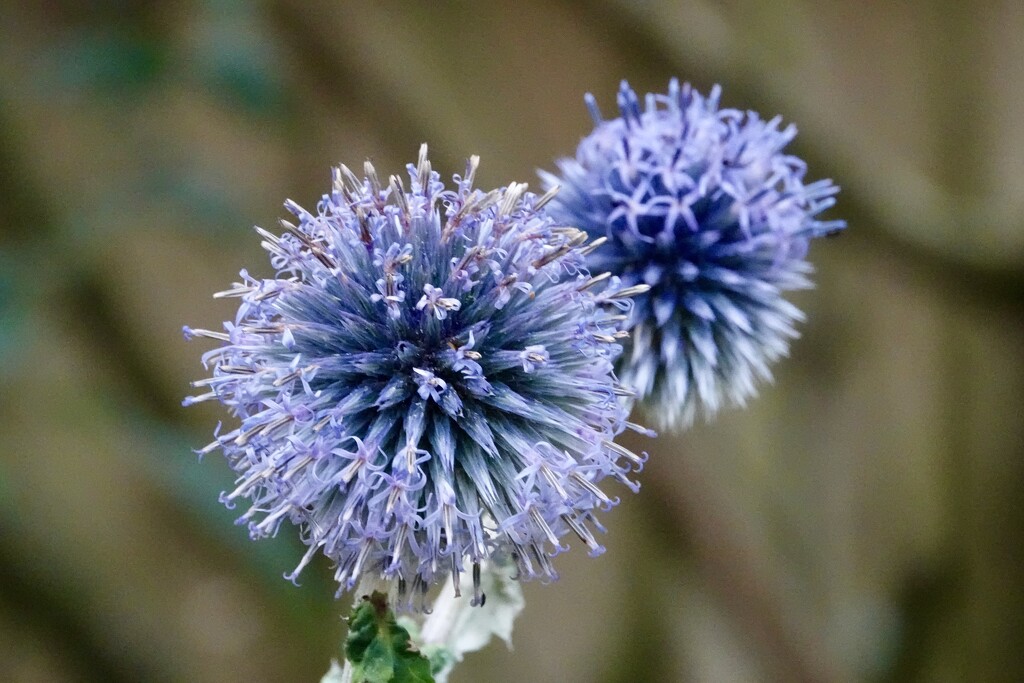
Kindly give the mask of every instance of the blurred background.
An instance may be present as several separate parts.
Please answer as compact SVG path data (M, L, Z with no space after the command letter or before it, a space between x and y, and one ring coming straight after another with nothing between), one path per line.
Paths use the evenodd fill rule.
M810 320L759 400L677 437L631 445L652 451L641 492L606 516L608 553L595 560L576 550L560 558L561 582L526 586L527 604L509 653L500 643L467 658L452 681L852 681L1012 681L1024 665L1024 3L945 0L897 3L537 1L510 3L12 1L0 3L0 681L317 681L340 650L349 598L336 601L326 561L309 568L299 589L281 578L301 555L293 534L254 544L216 499L233 478L216 453L199 464L190 449L204 445L222 412L217 406L180 407L206 345L182 341L181 325L214 328L233 315L230 302L210 299L244 268L271 274L251 224L274 228L286 197L311 206L329 186L329 166L372 159L381 172L401 172L425 140L442 175L460 172L469 154L481 154L480 186L536 180L535 169L571 152L591 127L581 96L591 90L608 113L621 77L641 91L663 91L673 75L706 89L721 82L725 105L783 115L802 131L791 150L809 160L811 178L832 177L844 188L833 216L850 221L846 234L812 246L818 288L794 297Z

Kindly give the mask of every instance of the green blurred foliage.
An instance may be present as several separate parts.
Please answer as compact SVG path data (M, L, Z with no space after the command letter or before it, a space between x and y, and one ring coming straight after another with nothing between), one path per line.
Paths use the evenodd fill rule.
M250 225L273 226L286 196L309 205L327 188L329 165L371 158L384 172L399 172L427 140L437 168L457 173L471 153L482 155L481 185L534 180L534 169L570 152L589 126L581 95L592 90L607 112L621 77L643 90L661 90L673 74L704 88L721 81L726 105L782 114L801 128L795 147L817 177L834 177L843 188L835 215L849 219L847 234L814 247L818 289L798 297L810 320L773 386L745 411L732 410L682 436L629 444L652 455L642 491L606 517L608 553L596 560L574 550L561 559L562 582L529 586L512 653L495 645L459 664L452 681L1010 681L1024 669L1024 419L1024 155L1024 5L917 1L901 4L648 2L366 3L200 0L178 3L95 2L0 3L0 644L0 681L317 681L341 650L350 598L336 600L327 562L314 563L298 588L281 578L301 557L294 534L254 544L217 499L233 478L216 454L199 463L193 454L223 415L213 405L181 410L202 349L181 341L182 324L215 328L234 312L208 295L229 285L240 267L270 273Z

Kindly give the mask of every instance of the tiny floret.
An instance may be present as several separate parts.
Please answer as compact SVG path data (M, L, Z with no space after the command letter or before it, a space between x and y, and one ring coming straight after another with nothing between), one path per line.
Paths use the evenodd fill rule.
M424 285L424 294L419 301L416 306L418 310L426 310L434 314L438 320L443 320L447 317L448 311L461 309L461 302L456 298L443 296L443 289L432 285L428 283Z
M585 97L596 129L581 141L575 157L559 160L560 175L540 172L546 186L559 189L548 207L557 220L584 230L593 240L587 262L594 273L611 272L628 288L644 284L650 291L638 292L626 327L632 334L617 364L623 383L632 387L658 423L669 428L689 425L697 414L712 415L725 403L742 404L755 393L759 381L771 381L770 365L786 354L803 314L782 296L785 291L810 287L810 265L805 259L810 239L842 230L844 221L819 221L816 216L833 205L838 188L828 179L805 184L806 163L782 151L797 133L794 125L783 125L779 117L764 121L755 113L719 108L720 88L716 86L707 97L673 79L666 94L647 94L644 105L624 81L618 94L619 118L603 120L592 95Z
M289 577L293 578L320 552L335 562L339 591L353 588L364 574L392 580L400 594L419 595L450 574L458 591L458 575L488 559L513 561L522 577L557 578L551 558L566 548L564 538L572 532L595 554L602 551L595 512L618 503L602 486L609 477L636 491L631 473L640 469L644 458L613 442L624 429L647 430L627 421L628 400L613 371L629 292L619 278L593 277L585 264L585 234L561 226L535 206L540 200L519 183L486 193L472 188L477 158L449 189L431 169L424 146L418 164L408 166L408 187L396 176L383 183L369 163L360 179L344 165L335 170L333 187L312 213L287 201L296 223L284 221L281 235L258 229L277 276L261 280L241 271L241 282L215 296L240 299L238 314L221 332L185 328L186 337L204 336L222 343L202 357L212 376L194 383L202 392L184 402L220 400L239 420L199 453L221 450L237 475L235 488L222 496L229 506L246 501L241 519L255 538L276 534L284 523L295 524L308 550Z

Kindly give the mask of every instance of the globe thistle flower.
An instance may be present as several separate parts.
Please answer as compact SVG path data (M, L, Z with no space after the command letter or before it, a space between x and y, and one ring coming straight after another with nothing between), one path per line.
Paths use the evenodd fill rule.
M624 81L618 94L619 118L603 120L592 94L585 98L596 127L580 144L575 157L559 160L560 175L540 172L547 188L562 187L549 209L556 219L582 229L602 244L587 260L594 272L611 271L628 286L647 284L651 290L637 298L627 325L632 337L618 363L623 382L632 386L662 426L690 425L698 411L708 417L725 403L741 404L755 394L757 381L771 380L770 364L786 354L803 314L782 296L785 291L809 287L810 266L805 259L810 239L845 228L843 221L818 221L814 217L832 205L838 189L829 179L805 184L806 163L782 151L797 133L793 125L782 126L781 117L763 121L756 113L719 108L720 87L715 87L708 98L673 79L666 95L649 94L643 109L635 92Z
M308 550L289 577L294 579L319 551L335 562L340 594L368 574L395 581L400 594L422 592L450 572L458 594L458 576L470 566L477 586L482 560L512 558L522 577L557 578L550 558L566 548L563 538L572 531L596 554L604 550L595 537L595 512L618 503L598 485L609 476L636 491L630 472L639 470L644 458L613 442L628 424L626 395L612 372L630 296L647 288L589 274L584 262L586 234L560 226L539 210L552 196L536 197L521 183L485 193L473 188L477 157L447 190L429 164L424 145L417 165L409 165L409 190L396 175L383 184L369 162L360 180L345 166L335 169L332 189L310 213L289 200L286 205L298 224L282 221L282 236L257 228L277 276L258 280L242 270L240 283L214 296L240 298L238 314L221 332L185 328L186 337L204 336L224 343L202 357L213 376L193 383L206 391L184 403L217 399L241 420L238 427L216 437L200 454L220 449L238 476L236 487L222 498L230 506L243 499L250 505L241 517L254 539L275 534L286 520L298 526Z

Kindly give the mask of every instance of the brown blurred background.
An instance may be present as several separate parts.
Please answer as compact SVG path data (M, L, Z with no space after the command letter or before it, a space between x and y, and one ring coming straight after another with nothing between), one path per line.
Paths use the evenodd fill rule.
M536 180L533 170L571 152L590 126L581 95L592 90L608 113L620 78L642 91L663 90L673 74L705 89L722 82L725 105L783 115L801 128L793 150L809 160L812 178L833 177L843 188L837 212L851 227L842 237L813 245L819 288L796 297L810 317L802 338L757 402L679 436L637 445L652 452L642 491L606 517L608 554L593 560L577 550L561 558L562 581L526 587L527 605L509 653L500 643L467 659L452 681L1012 681L1024 675L1024 22L1024 3L938 1L909 3L534 1L511 3L29 1L0 2L0 681L316 681L339 650L348 598L335 602L326 561L308 569L300 589L280 578L301 555L294 534L254 544L216 499L232 478L217 454L198 464L189 449L205 444L221 409L179 407L204 347L181 340L182 324L214 328L233 311L208 295L231 284L240 268L270 274L251 224L274 227L286 196L310 206L328 186L328 166L371 158L383 172L401 172L428 140L435 167L450 176L472 152L482 155L481 185Z

